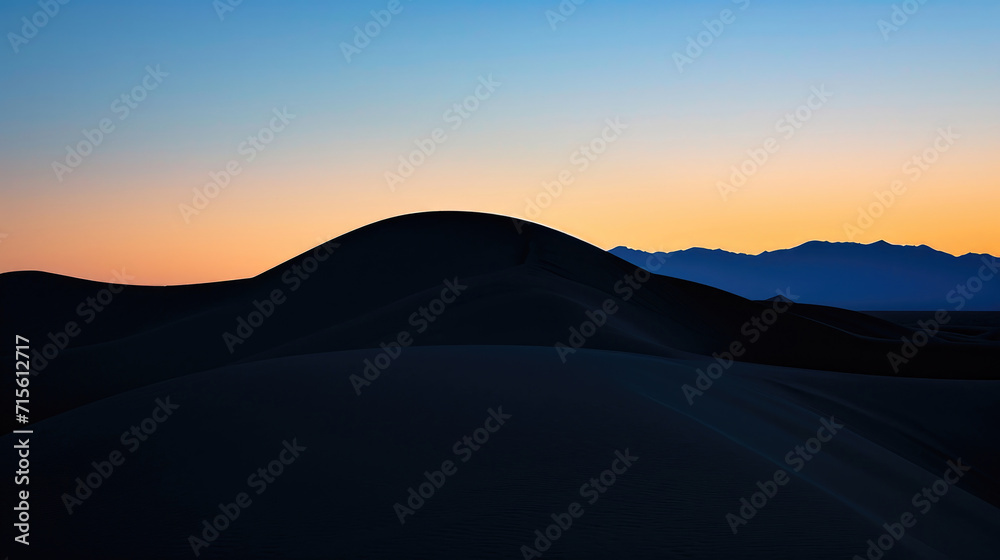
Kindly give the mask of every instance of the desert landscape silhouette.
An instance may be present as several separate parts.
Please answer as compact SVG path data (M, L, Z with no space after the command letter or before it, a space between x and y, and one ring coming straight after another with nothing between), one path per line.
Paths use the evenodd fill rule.
M1000 148L1000 3L995 0L683 1L228 0L111 1L5 0L0 6L0 283L0 364L4 370L0 559L566 560L996 560L1000 549L1000 194L996 154Z
M888 531L901 556L986 558L1000 520L1000 460L991 437L976 426L996 426L1000 348L995 327L971 331L940 329L897 372L888 357L919 330L868 314L796 301L795 288L756 302L701 284L652 273L562 232L500 215L434 211L391 218L340 236L250 279L209 284L159 287L103 284L38 272L0 274L0 305L30 332L44 332L84 304L83 320L34 344L32 392L46 396L32 412L36 432L45 432L46 446L33 448L34 521L60 539L38 539L32 550L67 557L148 557L210 556L239 558L269 550L282 557L389 557L419 550L428 557L516 557L559 551L559 556L654 557L697 551L698 557L852 557ZM911 530L896 519L884 525L871 512L896 507L931 519ZM6 434L3 445L15 445L19 434Z

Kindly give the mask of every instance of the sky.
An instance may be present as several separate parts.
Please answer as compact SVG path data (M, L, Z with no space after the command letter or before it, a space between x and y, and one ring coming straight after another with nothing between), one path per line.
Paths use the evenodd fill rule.
M1000 4L994 1L815 1L482 1L358 0L350 2L179 0L168 2L8 0L0 4L0 77L0 272L35 269L107 282L123 272L140 284L181 284L251 277L335 236L391 216L430 210L482 211L537 221L606 249L621 245L654 252L704 247L751 253L791 247L812 240L925 244L956 255L972 252L1000 254L1000 102Z

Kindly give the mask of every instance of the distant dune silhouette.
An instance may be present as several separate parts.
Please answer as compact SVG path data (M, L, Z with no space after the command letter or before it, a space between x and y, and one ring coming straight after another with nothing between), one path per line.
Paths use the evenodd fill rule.
M306 450L199 554L207 558L519 558L573 501L585 512L546 547L545 558L848 558L861 555L900 512L915 509L910 500L959 458L973 467L889 553L898 558L991 558L1000 524L1000 459L988 427L1000 425L1000 348L995 325L964 331L942 329L933 336L916 328L859 312L804 303L809 286L748 278L757 301L671 275L675 254L658 275L648 275L619 257L547 227L474 212L434 212L401 216L360 228L249 279L201 285L162 287L124 286L96 311L87 302L109 286L37 271L0 274L3 336L29 335L36 358L33 378L32 510L38 534L31 552L69 558L192 558L190 538L246 485L247 477L294 439ZM123 448L121 435L167 396L179 408L69 515L64 499L109 451ZM727 519L779 467L792 479L734 535ZM401 524L398 505L449 458L458 468ZM824 421L845 426L799 472L789 466L787 453L814 437ZM580 488L626 451L639 458L590 504ZM457 444L501 408L511 417L473 453ZM920 333L924 338L903 366L887 358ZM16 436L7 433L0 443L10 450ZM12 365L9 344L0 351Z
M989 255L971 254L956 257L925 246L898 246L881 241L869 244L812 241L793 248L752 255L697 248L658 254L670 257L661 273L701 283L754 299L769 297L777 286L794 286L803 302L859 310L931 310L1000 311L1000 280L1000 261ZM617 246L610 252L634 264L644 262L650 253ZM979 278L980 269L988 279Z

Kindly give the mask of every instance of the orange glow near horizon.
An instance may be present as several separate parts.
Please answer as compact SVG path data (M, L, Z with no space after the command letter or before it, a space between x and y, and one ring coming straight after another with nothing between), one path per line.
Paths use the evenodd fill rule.
M113 271L125 270L137 284L165 285L207 282L249 277L275 266L320 243L376 221L407 213L437 210L465 210L507 215L539 222L605 249L621 245L648 251L674 251L698 246L753 254L796 246L810 240L870 242L882 240L901 245L926 245L956 255L972 252L1000 254L1000 238L996 234L995 208L1000 208L1000 192L988 175L988 166L955 155L950 163L943 160L915 183L891 169L872 174L874 181L861 177L869 169L845 170L832 165L826 173L813 173L800 162L775 160L724 202L715 185L725 164L693 166L663 177L648 162L643 173L635 161L611 155L581 174L539 213L528 207L526 198L545 203L541 183L554 180L564 165L554 169L507 170L472 182L478 171L461 167L422 169L392 194L378 175L368 179L368 192L308 186L335 183L337 178L294 176L288 183L297 186L280 191L268 188L278 180L272 173L242 177L185 224L177 205L190 202L191 192L170 187L171 177L160 178L165 184L140 192L118 187L105 199L95 201L85 188L50 201L41 212L3 215L6 237L0 240L0 271L38 270L101 281L111 280ZM876 202L874 191L886 191L895 178L905 179L908 189L868 228L850 240L843 224L856 224L859 208ZM952 184L964 184L964 192L977 192L976 205L949 193ZM628 195L620 195L622 183L628 185ZM136 178L120 177L123 186Z

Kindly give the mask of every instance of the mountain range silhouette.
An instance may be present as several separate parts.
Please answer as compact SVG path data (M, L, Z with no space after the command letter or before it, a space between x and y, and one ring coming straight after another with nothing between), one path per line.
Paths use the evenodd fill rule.
M793 248L752 255L699 248L657 254L669 259L661 273L701 283L754 299L770 297L778 287L793 286L803 302L859 310L933 311L938 309L974 311L1000 311L1000 282L991 282L1000 272L1000 261L991 255L971 253L957 257L925 246L899 246L880 241L869 244L811 241ZM636 265L648 258L649 253L617 246L610 252Z

